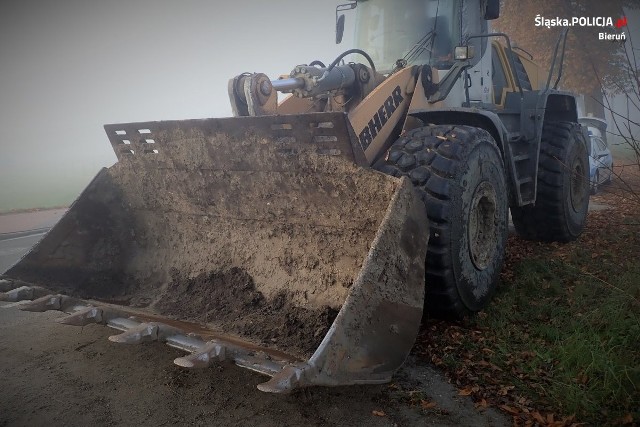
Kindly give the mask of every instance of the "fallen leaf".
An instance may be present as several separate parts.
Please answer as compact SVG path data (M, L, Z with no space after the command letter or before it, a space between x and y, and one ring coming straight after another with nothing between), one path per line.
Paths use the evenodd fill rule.
M543 425L546 424L546 420L545 419L540 413L536 411L531 414L534 419L539 423Z
M633 417L631 413L627 413L622 419L622 424L625 425L629 425L633 423Z
M515 387L511 385L509 386L505 386L501 387L498 391L498 395L502 396L506 396L509 392L515 388Z
M500 405L499 408L508 413L512 415L517 415L521 412L515 408L505 405Z
M489 405L485 398L475 404L475 408L482 411L483 410L487 409Z
M373 415L381 417L385 417L386 415L386 413L382 411L374 410L372 412Z
M465 388L460 390L459 391L458 395L463 396L468 396L472 394L473 392L472 388L470 387Z
M437 406L438 405L434 402L432 402L425 400L421 400L420 404L423 409L431 409Z

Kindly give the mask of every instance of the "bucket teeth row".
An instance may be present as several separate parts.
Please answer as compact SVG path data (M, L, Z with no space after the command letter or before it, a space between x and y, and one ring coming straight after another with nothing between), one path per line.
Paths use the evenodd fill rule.
M280 393L287 392L299 385L304 372L299 367L272 360L268 356L223 340L203 341L198 335L188 334L167 324L156 322L141 322L134 317L129 317L123 312L106 307L94 306L72 297L58 294L47 294L45 289L34 286L23 286L10 289L6 281L0 282L7 291L0 294L0 301L16 302L10 305L29 312L62 311L70 314L56 321L62 324L82 327L94 323L105 324L122 332L108 338L112 343L137 344L156 341L165 342L172 346L192 353L174 360L176 365L186 368L205 368L216 362L232 360L239 366L274 377L266 383L259 385L260 390Z
M287 392L299 384L304 371L294 365L286 365L285 362L272 360L268 355L222 340L215 339L205 342L200 336L186 333L181 330L160 322L141 322L135 317L130 317L124 312L106 307L94 306L72 297L58 294L50 294L41 296L45 290L35 286L22 286L0 294L0 300L16 302L15 306L24 311L41 312L52 310L66 312L71 314L55 321L62 324L80 327L95 323L103 324L123 332L108 338L112 343L137 344L156 341L165 342L169 345L191 353L186 356L177 358L173 361L178 366L195 369L208 367L214 363L230 360L241 367L274 377L266 383L259 385L260 390L280 393Z

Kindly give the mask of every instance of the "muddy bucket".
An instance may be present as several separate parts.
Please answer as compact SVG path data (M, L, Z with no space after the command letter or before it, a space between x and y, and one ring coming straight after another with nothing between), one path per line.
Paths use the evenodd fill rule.
M159 340L192 353L175 361L184 367L199 367L227 358L239 365L273 377L259 387L262 391L285 392L297 387L387 382L405 359L414 342L421 320L424 295L424 266L428 234L425 208L408 180L391 177L367 168L346 115L339 113L316 113L303 115L131 123L104 126L119 162L99 173L62 218L37 246L5 274L13 289L3 294L5 300L36 299L21 308L34 311L58 309L72 314L62 322L71 324L104 323L123 332L111 341L130 343Z

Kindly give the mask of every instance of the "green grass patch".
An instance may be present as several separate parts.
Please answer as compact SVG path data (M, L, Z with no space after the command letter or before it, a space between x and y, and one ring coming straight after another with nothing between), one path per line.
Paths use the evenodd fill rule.
M460 389L469 392L476 401L486 400L514 416L533 421L553 413L557 419L575 415L575 421L595 425L618 424L625 420L640 421L640 255L640 229L635 226L592 232L577 242L569 245L545 244L515 241L531 254L506 266L510 270L491 304L486 311L460 324L431 321L423 329L417 351L445 370Z
M640 315L637 297L640 293L640 260L636 260L614 275L608 275L606 283L590 273L581 272L581 264L588 258L591 262L591 270L601 265L603 270L611 269L605 258L595 263L581 250L577 250L573 261L534 259L522 261L516 268L515 281L503 287L495 303L485 316L476 318L474 322L476 327L494 332L496 342L506 343L495 348L489 362L505 365L509 361L520 365L516 371L540 377L533 390L527 391L527 382L519 381L531 398L541 398L541 402L556 407L563 414L576 414L578 419L596 423L614 420L634 411L637 419L640 402ZM527 358L519 358L513 354L534 354Z

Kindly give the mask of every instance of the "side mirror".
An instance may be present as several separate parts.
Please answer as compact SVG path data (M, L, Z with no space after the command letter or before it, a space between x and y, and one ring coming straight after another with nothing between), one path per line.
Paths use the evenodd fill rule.
M355 9L357 6L357 1L350 2L352 3L341 4L336 7L336 44L340 44L342 41L344 33L345 19L345 14L339 14L339 12Z
M499 18L500 14L500 0L486 0L485 6L484 17L485 20L493 20Z
M343 14L337 18L336 25L336 44L340 44L342 41L344 32L345 20L345 15Z

